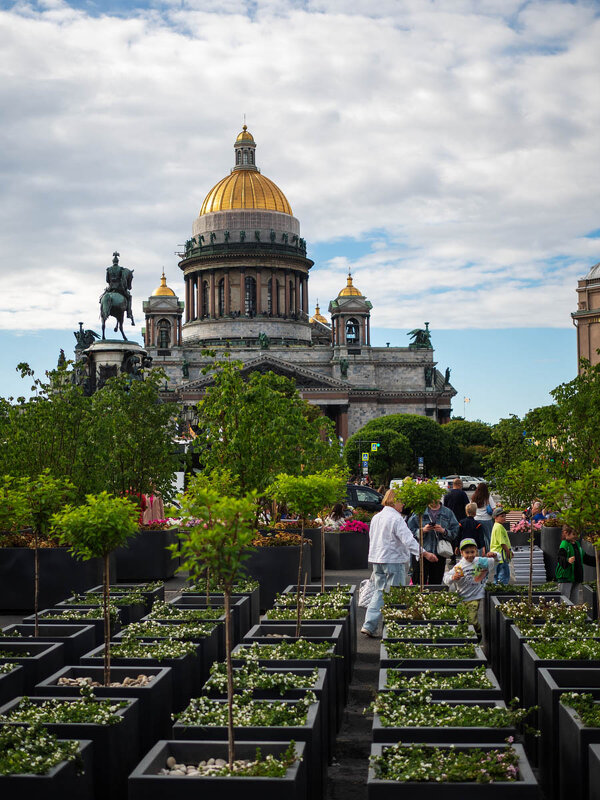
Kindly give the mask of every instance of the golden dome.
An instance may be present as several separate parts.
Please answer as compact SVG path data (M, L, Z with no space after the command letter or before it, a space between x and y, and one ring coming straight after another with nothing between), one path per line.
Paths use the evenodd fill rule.
M363 297L362 293L359 291L357 287L353 286L352 277L349 272L347 280L347 285L339 293L338 297L356 296Z
M200 215L221 211L226 211L236 209L251 209L274 211L292 215L292 209L287 199L281 190L269 179L257 171L241 169L232 171L230 175L218 182L208 193L201 207Z
M317 322L327 325L329 324L327 320L320 312L320 308L318 302L317 303L315 309L315 313L313 317L311 317L309 321L310 323Z
M237 142L244 141L250 141L255 142L252 135L247 129L247 127L244 123L243 129L238 135L236 140Z
M173 290L167 286L166 282L166 278L163 270L161 281L161 285L152 292L152 296L176 296Z

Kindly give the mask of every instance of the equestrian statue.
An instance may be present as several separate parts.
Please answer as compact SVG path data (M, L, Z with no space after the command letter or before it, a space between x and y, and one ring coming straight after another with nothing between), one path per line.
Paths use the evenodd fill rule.
M131 321L132 326L135 326L132 310L131 299L131 291L133 276L133 271L119 265L119 252L113 252L113 264L106 269L106 278L107 286L100 298L100 302L102 326L102 339L105 340L105 322L110 315L118 321L113 331L120 330L123 339L127 341L123 328L123 321L125 314Z

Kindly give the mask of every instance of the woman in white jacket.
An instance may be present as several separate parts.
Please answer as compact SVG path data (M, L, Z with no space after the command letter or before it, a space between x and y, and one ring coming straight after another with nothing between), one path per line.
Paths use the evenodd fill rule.
M382 500L383 510L373 517L370 524L368 561L373 565L372 579L375 585L375 591L367 609L361 633L375 639L377 630L382 618L381 609L383 605L383 592L388 591L390 586L407 584L407 569L411 555L421 556L432 562L437 561L437 557L433 554L421 549L401 514L404 505L396 499L395 490L389 489Z

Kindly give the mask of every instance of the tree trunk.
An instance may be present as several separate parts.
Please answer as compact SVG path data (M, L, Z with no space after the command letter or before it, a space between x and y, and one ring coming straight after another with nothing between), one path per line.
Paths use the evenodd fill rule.
M424 569L423 546L423 526L422 519L423 515L419 513L419 540L421 551L419 560L420 574L420 591L422 594L424 587Z
M211 607L210 596L210 569L207 568L206 575L206 597L207 607L209 608Z
M39 618L38 614L39 610L39 542L37 528L34 532L34 637L39 637Z
M321 564L321 592L324 593L325 589L325 527L322 523L321 530L321 554L320 558Z
M600 609L600 549L594 545L595 552L596 570L596 590L597 594L596 599L596 605L597 609ZM600 613L596 615L600 617Z
M300 637L300 631L302 615L301 610L301 604L300 600L301 594L300 586L301 586L303 556L304 536L304 517L302 517L301 524L301 537L297 579L297 598L296 617L297 615L296 624L296 637Z
M528 591L528 604L532 606L533 584L533 571L534 549L534 531L533 508L533 500L531 503L530 536L529 572Z
M234 725L233 722L233 699L234 695L233 674L233 669L231 655L231 612L230 597L231 591L229 587L224 589L225 629L226 663L227 681L227 694L228 716L227 726L228 732L228 760L230 769L232 769L235 758Z
M110 584L110 554L104 554L103 585L103 601L104 623L104 649L103 668L104 685L107 686L110 684L110 611L109 603L110 597L110 592L109 588Z

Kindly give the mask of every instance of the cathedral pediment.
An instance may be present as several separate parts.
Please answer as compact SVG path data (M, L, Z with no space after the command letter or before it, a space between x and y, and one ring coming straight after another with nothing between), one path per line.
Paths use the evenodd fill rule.
M259 372L263 374L270 371L278 375L295 380L298 389L322 389L343 391L348 392L348 384L324 375L312 369L285 361L270 354L263 354L245 362L242 368L242 374L246 376L253 372ZM213 380L212 375L208 375L186 384L186 390L193 389L201 389L211 384Z

